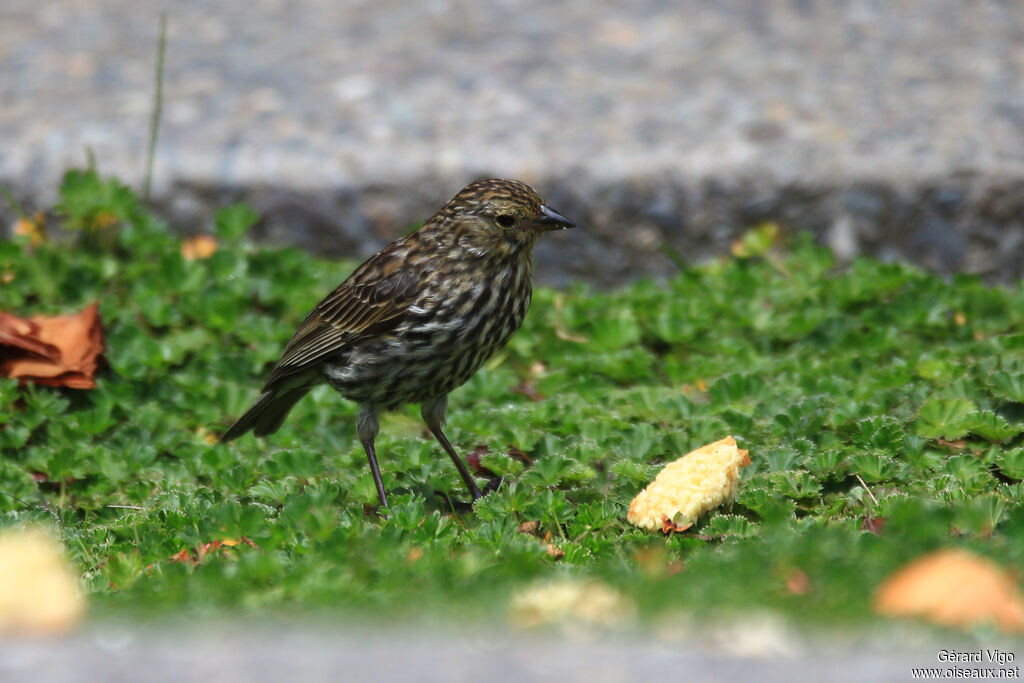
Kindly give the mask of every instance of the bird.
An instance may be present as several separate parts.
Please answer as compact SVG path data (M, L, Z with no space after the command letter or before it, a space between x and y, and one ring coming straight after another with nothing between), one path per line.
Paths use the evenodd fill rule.
M545 204L534 188L518 180L489 179L473 182L460 191L417 230L389 244L356 268L351 275L314 307L294 333L251 407L219 438L225 443L252 431L257 438L276 433L295 404L315 386L326 382L343 397L359 404L355 430L367 457L382 509L389 508L375 449L380 413L419 402L424 423L457 468L474 501L483 496L478 485L444 433L449 393L466 382L497 350L503 347L522 324L532 298L532 249L546 232L574 227L570 220Z

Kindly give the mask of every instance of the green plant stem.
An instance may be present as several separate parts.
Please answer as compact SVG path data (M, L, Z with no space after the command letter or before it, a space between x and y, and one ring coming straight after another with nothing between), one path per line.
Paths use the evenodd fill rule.
M158 48L155 75L155 86L153 106L150 122L145 175L142 193L144 202L148 202L150 197L155 151L162 108L162 99L164 68L164 62L166 47L166 12L160 15Z

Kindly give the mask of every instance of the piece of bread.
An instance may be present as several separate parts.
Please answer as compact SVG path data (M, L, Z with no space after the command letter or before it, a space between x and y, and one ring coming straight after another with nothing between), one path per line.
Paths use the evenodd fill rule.
M33 528L26 529L10 529L0 532L0 635L48 634L66 631L78 623L85 608L85 601L78 584L78 577L65 559L60 543L46 532Z
M682 530L690 526L704 513L734 498L737 492L740 468L750 464L748 451L738 449L733 436L727 437L697 449L665 466L652 482L634 498L630 506L627 519L633 524L646 529Z

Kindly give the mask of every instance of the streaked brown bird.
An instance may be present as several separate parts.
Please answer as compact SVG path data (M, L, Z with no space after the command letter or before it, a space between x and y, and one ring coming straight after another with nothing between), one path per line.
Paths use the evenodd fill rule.
M415 232L388 245L364 263L312 310L291 338L252 407L220 437L227 442L252 430L257 438L276 432L296 402L317 384L326 381L343 396L360 404L356 429L369 461L381 505L387 508L387 497L382 483L374 445L379 431L378 413L408 403L421 403L421 414L428 428L454 463L475 500L483 494L443 432L449 392L466 382L497 349L502 348L522 323L532 296L531 263L533 245L545 231L574 227L568 219L547 206L530 186L515 180L492 179L473 183L462 190Z

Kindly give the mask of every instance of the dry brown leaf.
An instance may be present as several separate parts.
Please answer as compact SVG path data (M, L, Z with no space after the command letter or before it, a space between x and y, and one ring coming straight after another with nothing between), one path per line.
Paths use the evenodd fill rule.
M545 548L546 554L556 560L563 558L566 552L552 543L546 543Z
M539 527L539 521L532 521L528 520L521 523L518 528L519 533L527 534L531 535L536 533Z
M58 633L73 627L80 619L85 608L85 600L79 588L76 575L66 563L59 543L46 533L37 529L4 531L0 536L0 633L35 634Z
M526 379L510 389L511 392L521 395L533 402L542 402L546 397L537 390L534 382L530 379Z
M962 628L978 624L993 623L1005 632L1018 633L1024 632L1024 601L1012 575L991 561L966 551L957 549L945 549L928 554L910 563L886 579L875 594L874 607L879 614L892 617L919 616L941 625Z
M526 453L513 444L509 444L507 453L509 457L520 462L529 467L533 465L533 459Z
M701 515L733 498L737 491L740 468L750 464L748 451L738 449L734 438L730 436L702 447L665 466L652 482L632 500L628 514L628 521L640 527L652 530L660 529L666 533L686 530Z
M187 260L198 260L207 259L215 253L218 247L216 239L208 235L195 235L184 242L181 246L181 252L183 257Z
M0 310L0 375L50 386L63 386L79 389L95 389L94 376L104 349L104 336L98 313L98 303L94 302L79 313L61 316L35 316L26 320Z

